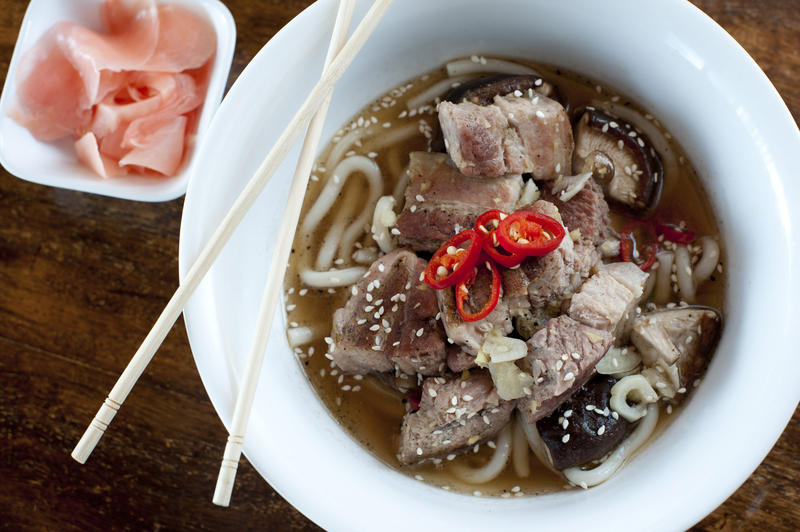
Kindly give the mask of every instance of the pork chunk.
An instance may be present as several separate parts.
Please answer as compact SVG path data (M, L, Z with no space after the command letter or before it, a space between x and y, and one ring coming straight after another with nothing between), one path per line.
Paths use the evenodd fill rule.
M585 241L573 242L567 235L555 251L540 257L531 257L524 260L518 269L503 271L504 295L508 292L514 309L541 309L549 306L558 307L562 299L570 296L589 275L593 267L599 262L600 257L592 243ZM560 212L552 202L540 200L525 208L561 220ZM529 306L525 307L520 301L523 290L527 290Z
M366 276L359 281L346 305L334 313L331 357L343 371L351 373L388 372L397 369L407 374L438 375L443 371L446 357L444 332L435 317L438 312L438 306L434 290L418 280L427 263L409 250L400 248L380 258L372 264Z
M512 331L513 327L508 308L501 296L495 309L484 319L472 322L463 321L457 311L454 292L454 287L436 291L442 321L448 339L471 355L476 355L489 331L496 328L505 336ZM477 276L470 292L470 297L466 304L468 310L475 313L489 300L491 292L491 275L484 267L479 267Z
M417 251L433 252L460 230L472 227L480 214L491 209L512 211L519 197L523 185L521 175L506 175L497 179L489 180L465 176L449 164L446 153L411 152L408 169L409 183L405 192L405 205L397 220L398 242Z
M528 352L526 362L534 379L532 395L520 398L517 402L517 406L529 424L546 416L578 389L592 376L596 364L604 355L612 343L612 336L606 331L595 329L582 324L567 316L563 315L552 319L528 341Z
M569 231L580 230L581 237L588 240L597 246L608 237L608 229L610 225L609 208L604 196L602 188L594 179L590 178L584 188L568 201L561 201L558 196L545 191L543 193L544 198L556 206L562 217L563 222Z
M480 106L468 101L459 103L441 102L437 108L447 150L454 162L465 175L479 177L497 177L509 174L531 173L537 179L555 179L559 174L570 174L573 146L572 129L564 108L557 102L537 93L531 98L512 95L496 96L492 105Z
M621 342L625 339L633 314L633 310L642 294L648 274L640 270L634 263L620 262L602 266L597 273L587 280L572 298L568 311L569 316L585 325L610 332Z
M514 403L500 400L489 376L484 373L474 373L468 377L430 378L423 380L420 409L405 415L401 429L398 458L402 464L411 464L444 455L489 439L508 423Z

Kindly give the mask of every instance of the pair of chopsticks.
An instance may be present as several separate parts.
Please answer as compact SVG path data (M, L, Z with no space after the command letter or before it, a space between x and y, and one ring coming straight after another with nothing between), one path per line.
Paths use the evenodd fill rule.
M238 393L232 424L224 453L213 500L216 505L228 506L269 335L277 299L282 292L281 286L311 169L334 86L352 62L394 0L376 0L350 38L345 42L353 12L355 0L340 0L337 16L321 79L311 92L225 216L190 268L184 280L177 289L148 334L117 381L71 454L79 463L85 463L117 412L181 313L188 300L246 214L304 129L308 128L291 186L261 303L255 334L244 372L244 382Z

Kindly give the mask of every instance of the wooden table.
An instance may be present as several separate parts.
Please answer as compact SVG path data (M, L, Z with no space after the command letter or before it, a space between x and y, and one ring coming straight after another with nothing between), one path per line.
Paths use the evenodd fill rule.
M206 395L193 362L182 321L177 324L88 463L82 467L68 455L111 386L177 286L177 254L182 199L158 204L136 203L35 185L18 179L3 171L0 177L0 421L3 459L0 465L0 528L9 530L220 529L312 530L317 528L272 490L243 458L231 509L216 508L210 502L226 434ZM800 0L695 0L696 4L721 24L747 49L774 82L797 121L800 111ZM730 499L696 526L696 530L797 530L800 526L800 415L798 411L765 461ZM234 79L265 42L310 2L306 0L226 0L238 24L239 38L230 79ZM0 0L0 70L5 74L27 1L20 0Z

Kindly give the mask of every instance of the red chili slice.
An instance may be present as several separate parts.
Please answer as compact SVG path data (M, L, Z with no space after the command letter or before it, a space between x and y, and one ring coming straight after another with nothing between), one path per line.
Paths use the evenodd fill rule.
M672 223L666 222L658 219L655 224L658 235L663 235L665 239L678 244L690 244L695 238L695 232Z
M523 261L525 257L507 251L500 246L496 235L496 231L502 221L509 214L497 209L492 209L481 214L478 218L475 225L475 230L484 236L483 247L484 252L493 260L500 265L508 268L512 268L518 266Z
M533 211L519 211L505 218L500 224L496 232L499 244L507 251L522 256L542 256L556 249L563 239L566 233L561 223L549 216Z
M497 305L500 297L501 285L501 278L499 272L495 263L484 256L483 261L473 268L473 272L471 276L457 284L455 290L456 307L461 319L466 322L472 322L480 320L488 316ZM465 308L465 304L469 298L470 291L477 277L477 268L484 267L484 265L491 270L492 278L492 282L491 293L489 299L477 313L469 313Z
M436 289L442 289L456 284L468 278L472 273L481 253L483 237L473 229L467 229L457 234L441 246L434 254L428 264L424 273L424 278L427 284ZM465 248L460 246L469 240L469 245Z
M642 271L648 271L654 263L658 251L657 236L654 224L652 222L643 220L631 220L623 229L620 234L620 255L623 261L635 263Z

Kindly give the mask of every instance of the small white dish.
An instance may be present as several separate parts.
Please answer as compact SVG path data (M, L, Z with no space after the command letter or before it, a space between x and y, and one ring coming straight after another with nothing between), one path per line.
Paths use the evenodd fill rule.
M800 132L778 94L748 54L710 18L684 0L653 0L632 6L630 0L495 0L461 0L457 8L448 0L404 0L395 2L335 90L322 138L327 140L350 117L372 99L401 82L453 58L479 54L529 58L584 73L627 94L660 119L684 147L703 180L721 226L726 249L728 277L723 337L702 383L672 423L611 480L591 489L507 499L475 497L440 490L396 472L351 438L320 402L284 336L285 312L277 311L244 445L248 460L282 496L326 530L457 530L461 531L590 530L680 530L689 528L730 496L763 460L789 420L800 397L800 362L794 333L800 304L800 161ZM220 108L200 149L198 164L187 191L180 239L180 271L183 275L319 77L336 10L335 0L319 0L274 36L240 76ZM199 374L223 423L229 427L254 329L260 299L298 152L293 150L253 206L186 307L185 320ZM354 20L362 18L371 2L359 0ZM219 434L220 454L226 438Z
M208 89L200 115L194 144L187 147L189 151L176 175L162 178L131 176L108 179L99 177L77 160L71 139L55 142L40 142L25 129L6 115L16 93L16 70L22 55L54 24L63 20L76 22L91 28L100 28L99 10L102 0L32 0L25 14L9 67L0 101L0 162L5 169L19 178L39 184L133 200L155 202L172 200L184 194L198 154L197 147L202 139L221 100L227 81L236 40L236 27L230 11L218 0L170 0L170 2L190 6L205 13L214 27L217 35L217 48Z

